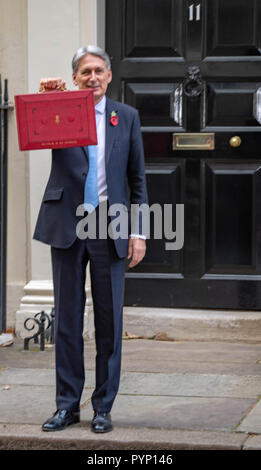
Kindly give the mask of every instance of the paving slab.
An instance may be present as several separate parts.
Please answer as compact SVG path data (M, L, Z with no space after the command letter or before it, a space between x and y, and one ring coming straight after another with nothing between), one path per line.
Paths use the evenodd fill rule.
M187 450L201 449L212 450L241 450L247 438L245 434L235 433L206 431L195 431L151 429L147 428L118 427L113 430L113 432L102 435L96 435L90 431L90 422L85 422L70 427L57 433L45 433L40 430L39 426L33 425L11 425L13 424L0 425L0 450L13 449L28 449L83 450L119 450L123 449L134 450L153 450L160 449Z
M130 358L132 354L138 358L150 360L150 353L153 359L170 362L172 360L198 362L207 362L211 363L216 362L251 363L261 361L261 342L254 344L220 342L196 341L164 341L142 340L129 340L123 341L123 345L128 353L126 357ZM161 357L157 356L157 349L160 349Z
M241 377L224 375L202 374L187 374L133 373L124 372L121 378L120 393L151 395L185 396L218 397L257 398L261 392L261 376L251 376Z
M261 387L261 377L257 376L249 376L243 377L206 374L177 374L145 373L123 372L121 378L119 393L121 394L183 396L220 397L256 398L260 395ZM27 385L48 387L55 386L55 373L54 369L26 369L10 368L5 370L0 371L0 385L4 386L13 385ZM85 376L85 388L92 389L95 387L95 371L86 371Z
M56 408L55 401L55 388L50 386L49 387L35 386L11 385L9 389L4 389L4 387L0 386L0 423L16 423L41 424L53 414ZM82 398L82 403L86 404L90 401L91 392L85 389Z
M240 432L254 433L261 434L261 400L259 400L241 423L237 430Z
M182 341L176 342L145 340L123 340L123 350L122 369L125 371L147 372L186 373L202 373L242 375L261 375L261 344L230 343L224 342L192 342Z
M234 343L223 342L171 341L160 341L141 339L123 340L122 370L140 372L164 372L168 373L177 372L210 372L211 368L213 373L228 373L234 370L243 376L248 369L248 374L261 375L261 346L260 342L256 344ZM54 347L47 345L46 351L41 351L36 347L28 351L23 351L23 342L19 339L15 337L15 342L11 347L5 348L0 348L0 367L45 368L55 368L55 362ZM85 367L88 371L94 369L95 363L95 340L84 340L85 362Z
M16 338L13 345L9 347L3 348L0 347L0 368L6 368L10 367L15 368L19 367L24 368L35 368L39 369L44 368L55 368L55 354L54 347L48 345L44 351L40 351L38 347L31 348L29 351L24 351L23 344L21 340Z
M0 370L0 385L8 385L6 384L21 385L51 386L55 386L55 369L47 369L13 368L9 368L4 370ZM85 388L94 388L95 384L95 371L85 371Z
M127 422L129 426L170 429L203 430L217 430L232 431L239 422L254 403L254 400L248 399L218 398L180 397L146 396L118 395L115 401L113 409L112 416L115 426L125 426ZM82 419L86 420L90 419L89 411L85 407L82 412Z
M243 446L243 450L261 450L261 436L250 435L244 443Z
M55 386L55 369L41 369L19 368L8 368L4 370L0 370L0 384L3 385L11 384L14 385L25 385L48 386Z
M216 363L184 361L172 361L174 362L170 368L172 373L192 374L194 373L199 374L234 375L241 376L250 375L257 376L261 377L261 368L260 364L242 363ZM141 372L145 370L153 372L153 368L150 364L145 368L144 363L136 367L136 370ZM169 372L166 367L153 367L158 369L158 373L163 371L167 373ZM133 366L126 364L125 360L124 370L134 370Z
M249 448L261 449L260 440L252 438L251 433L261 434L261 406L259 401L261 386L261 343L194 341L160 341L144 339L123 340L122 374L119 392L112 411L112 416L115 428L113 432L105 436L97 436L90 432L90 423L92 416L91 396L95 380L95 340L85 340L85 358L86 378L81 407L81 423L67 429L59 433L42 433L41 424L55 411L55 360L54 347L48 345L45 351L41 351L36 347L32 347L30 351L23 351L23 342L15 338L14 345L7 347L0 347L0 449L9 448L98 449L201 449L210 449Z

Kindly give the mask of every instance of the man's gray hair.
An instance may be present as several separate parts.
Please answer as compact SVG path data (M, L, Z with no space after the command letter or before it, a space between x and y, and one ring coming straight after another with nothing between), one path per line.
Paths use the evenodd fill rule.
M87 45L89 46L82 47L77 50L72 60L72 66L73 72L76 76L78 69L80 60L87 54L97 55L103 59L108 70L111 70L111 63L110 59L108 55L104 50L97 46L91 45Z

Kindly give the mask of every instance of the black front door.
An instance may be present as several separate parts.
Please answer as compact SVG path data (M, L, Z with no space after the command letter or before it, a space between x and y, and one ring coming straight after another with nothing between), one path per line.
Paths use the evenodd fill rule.
M147 243L147 253L143 263L126 273L126 305L203 308L261 309L261 133L261 1L250 0L114 0L106 2L106 48L112 58L113 80L110 89L110 97L136 107L140 114L144 143L150 204L173 204L173 231L175 231L175 207L184 203L184 247L178 250L166 250L167 236L162 239L153 238L153 232Z

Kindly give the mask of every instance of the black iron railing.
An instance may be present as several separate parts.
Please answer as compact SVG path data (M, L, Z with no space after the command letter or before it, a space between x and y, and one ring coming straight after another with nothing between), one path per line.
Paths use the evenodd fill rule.
M6 331L6 289L7 243L7 190L8 168L8 111L14 107L8 103L8 80L4 79L4 92L2 88L2 80L0 74L0 333Z
M24 321L24 326L27 331L32 331L33 333L31 336L24 338L24 350L29 350L29 344L30 340L33 340L34 344L39 344L39 338L40 340L40 351L45 351L45 341L51 344L55 343L54 323L55 319L55 312L54 307L49 315L46 312L42 311L34 315L34 317L29 317Z

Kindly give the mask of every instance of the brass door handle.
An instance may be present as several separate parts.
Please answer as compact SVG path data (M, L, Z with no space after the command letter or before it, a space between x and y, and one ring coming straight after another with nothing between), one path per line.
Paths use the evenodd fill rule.
M238 136L234 136L230 138L229 142L230 146L235 148L240 146L242 141L240 137Z

